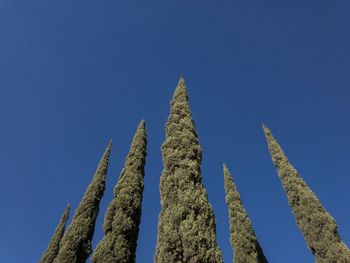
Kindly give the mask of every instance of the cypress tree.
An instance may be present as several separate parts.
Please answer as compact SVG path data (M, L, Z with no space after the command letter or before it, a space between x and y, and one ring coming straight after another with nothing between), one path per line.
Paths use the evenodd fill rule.
M99 210L99 204L104 192L107 168L112 145L111 141L103 154L91 183L88 187L79 205L76 210L71 223L64 235L60 244L59 253L53 263L84 263L91 253L91 243L94 232L95 223Z
M217 244L216 237L216 229L215 220L211 205L209 204L207 194L202 182L200 167L202 156L202 150L198 140L194 124L189 107L188 94L185 85L184 79L181 78L175 90L173 98L171 102L170 113L166 126L166 139L162 146L163 170L160 182L161 205L162 207L159 217L158 226L158 236L156 253L155 258L155 263L192 262L221 263L222 259L221 252Z
M124 167L120 174L118 182L114 190L114 198L110 203L106 213L103 227L105 235L99 243L94 251L92 258L92 263L134 263L141 215L141 208L144 183L144 170L146 154L146 135L145 122L141 120L134 137L130 149L125 161Z
M332 262L343 263L350 263L350 251L340 238L335 220L331 216L322 206L319 200L288 160L280 146L277 142L268 128L263 125L264 132L267 140L269 150L271 154L273 163L276 167L283 186L287 195L289 204L291 207L299 227L310 249L315 257L318 263L328 263Z
M52 263L54 259L55 259L58 253L59 249L60 242L64 233L67 220L69 216L70 207L68 204L62 215L59 223L56 228L54 233L48 246L46 250L43 255L39 261L39 263Z
M241 200L240 195L228 169L225 164L223 167L224 173L224 182L226 197L226 202L228 206L230 223L230 238L231 244L234 249L234 263L266 263L268 262L265 257L258 241L250 220Z

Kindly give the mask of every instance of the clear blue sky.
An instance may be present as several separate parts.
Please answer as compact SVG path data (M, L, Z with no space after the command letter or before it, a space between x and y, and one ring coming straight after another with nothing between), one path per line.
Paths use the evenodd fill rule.
M142 220L137 252L137 263L152 263L156 244L158 214L160 210L159 183L162 166L160 147L164 139L164 127L169 111L169 102L180 75L185 78L190 95L191 108L203 150L202 176L217 220L217 237L226 263L232 261L227 210L224 199L222 163L226 163L234 177L261 244L270 262L314 262L295 221L267 150L261 124L266 123L279 141L290 160L338 223L342 238L350 245L349 175L350 167L350 47L350 2L346 0L331 1L319 0L292 1L288 0L208 1L94 1L0 0L0 167L1 185L0 212L0 257L2 262L36 262L45 248L67 203L71 203L73 213L91 179L100 157L110 138L114 144L108 173L107 186L101 205L93 242L94 247L102 235L102 220L135 130L141 118L146 119L148 132L148 150Z

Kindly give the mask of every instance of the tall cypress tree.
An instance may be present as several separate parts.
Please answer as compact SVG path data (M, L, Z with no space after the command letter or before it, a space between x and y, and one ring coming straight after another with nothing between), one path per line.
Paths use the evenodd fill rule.
M109 205L105 216L104 225L104 231L105 235L94 251L92 258L92 262L97 263L134 263L141 215L141 208L144 185L144 172L146 153L146 135L145 122L141 120L134 137L130 149L125 161L124 167L120 174L118 182L114 190L114 198Z
M54 233L48 246L46 250L39 261L39 263L52 263L53 261L56 257L58 253L61 240L64 233L67 220L69 216L70 207L68 204L62 215L59 223L56 228Z
M211 205L209 204L207 194L202 182L200 167L202 156L202 150L198 140L194 124L189 107L188 94L185 85L184 79L180 78L171 102L170 113L166 126L166 139L162 146L163 170L160 182L161 205L162 207L159 217L157 246L155 258L155 263L192 262L221 263L222 259L221 252L217 244L216 237L216 229L215 220Z
M268 262L265 257L258 241L250 220L241 200L240 195L228 169L225 164L223 167L224 173L224 182L226 197L226 202L228 206L230 223L230 238L231 244L234 250L234 263L266 263Z
M99 209L99 204L104 192L107 168L112 145L111 141L103 154L91 183L88 187L79 205L76 210L71 223L61 240L59 252L53 263L84 263L91 253L91 243L94 232L95 224Z
M294 168L289 162L283 151L267 127L263 126L264 131L273 162L276 167L283 186L287 195L289 204L291 207L298 225L301 230L310 249L315 256L318 263L328 263L332 262L343 263L350 263L350 252L346 245L342 242L338 233L337 225L335 221L331 216L322 206L319 200Z

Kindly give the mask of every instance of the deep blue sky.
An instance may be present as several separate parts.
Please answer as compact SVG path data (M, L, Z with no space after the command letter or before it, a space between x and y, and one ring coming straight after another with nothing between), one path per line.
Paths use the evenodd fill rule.
M234 177L261 244L270 262L314 262L295 221L267 150L261 124L266 123L279 141L291 161L338 223L342 238L350 245L349 175L350 167L349 113L350 85L350 2L346 0L330 1L251 0L241 1L94 1L0 0L0 165L1 185L0 212L0 257L2 262L36 262L44 250L67 203L71 203L73 213L91 179L100 157L110 137L114 144L108 173L107 186L101 205L93 245L102 237L102 220L135 130L141 118L146 119L148 132L148 151L142 220L137 253L137 263L152 263L156 244L157 220L160 209L159 182L162 166L160 147L164 139L164 127L169 111L169 102L180 75L185 77L190 96L191 108L203 150L202 176L217 220L217 237L225 262L232 262L232 252L229 240L228 214L224 199L222 163L226 163Z

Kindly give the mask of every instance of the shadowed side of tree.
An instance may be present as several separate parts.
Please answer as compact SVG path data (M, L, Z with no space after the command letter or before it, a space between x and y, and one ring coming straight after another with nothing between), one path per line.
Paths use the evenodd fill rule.
M43 255L39 261L39 263L51 263L55 259L57 255L59 250L59 246L65 230L66 223L68 219L69 215L70 207L68 204L64 212L61 217L60 221L56 228L54 233L48 246L46 250Z
M134 137L130 149L125 161L124 167L120 175L114 191L114 198L110 203L106 212L104 222L104 231L105 235L99 243L94 251L92 258L92 262L97 263L134 263L141 216L141 212L142 198L144 186L144 172L146 153L146 143L147 145L145 122L141 120Z
M241 200L240 195L238 191L231 175L228 169L224 163L223 167L224 175L224 182L226 197L226 202L228 206L229 213L230 227L230 238L231 244L234 250L234 263L266 263L268 262L265 257L258 241L250 220Z
M162 207L158 223L158 237L155 258L155 263L192 262L221 263L222 259L221 252L217 244L215 218L204 187L202 181L200 168L202 156L202 151L199 143L189 107L188 96L184 80L181 78L178 83L171 102L170 113L166 126L166 139L162 146L163 170L160 182L161 205Z
M73 219L62 239L59 252L54 262L57 263L80 263L85 262L88 257L91 253L91 242L94 232L95 224L99 209L99 204L104 192L107 168L112 145L112 143L110 142L101 159L93 178L84 195L84 196L75 212Z
M318 263L328 263L332 262L343 263L350 263L350 252L346 245L342 242L338 233L337 225L335 221L331 216L322 206L319 200L294 168L289 162L283 151L268 128L263 125L263 129L267 140L268 146L273 162L276 167L283 186L287 195L289 204L291 207L298 225L301 230L308 245L312 252L315 256Z

